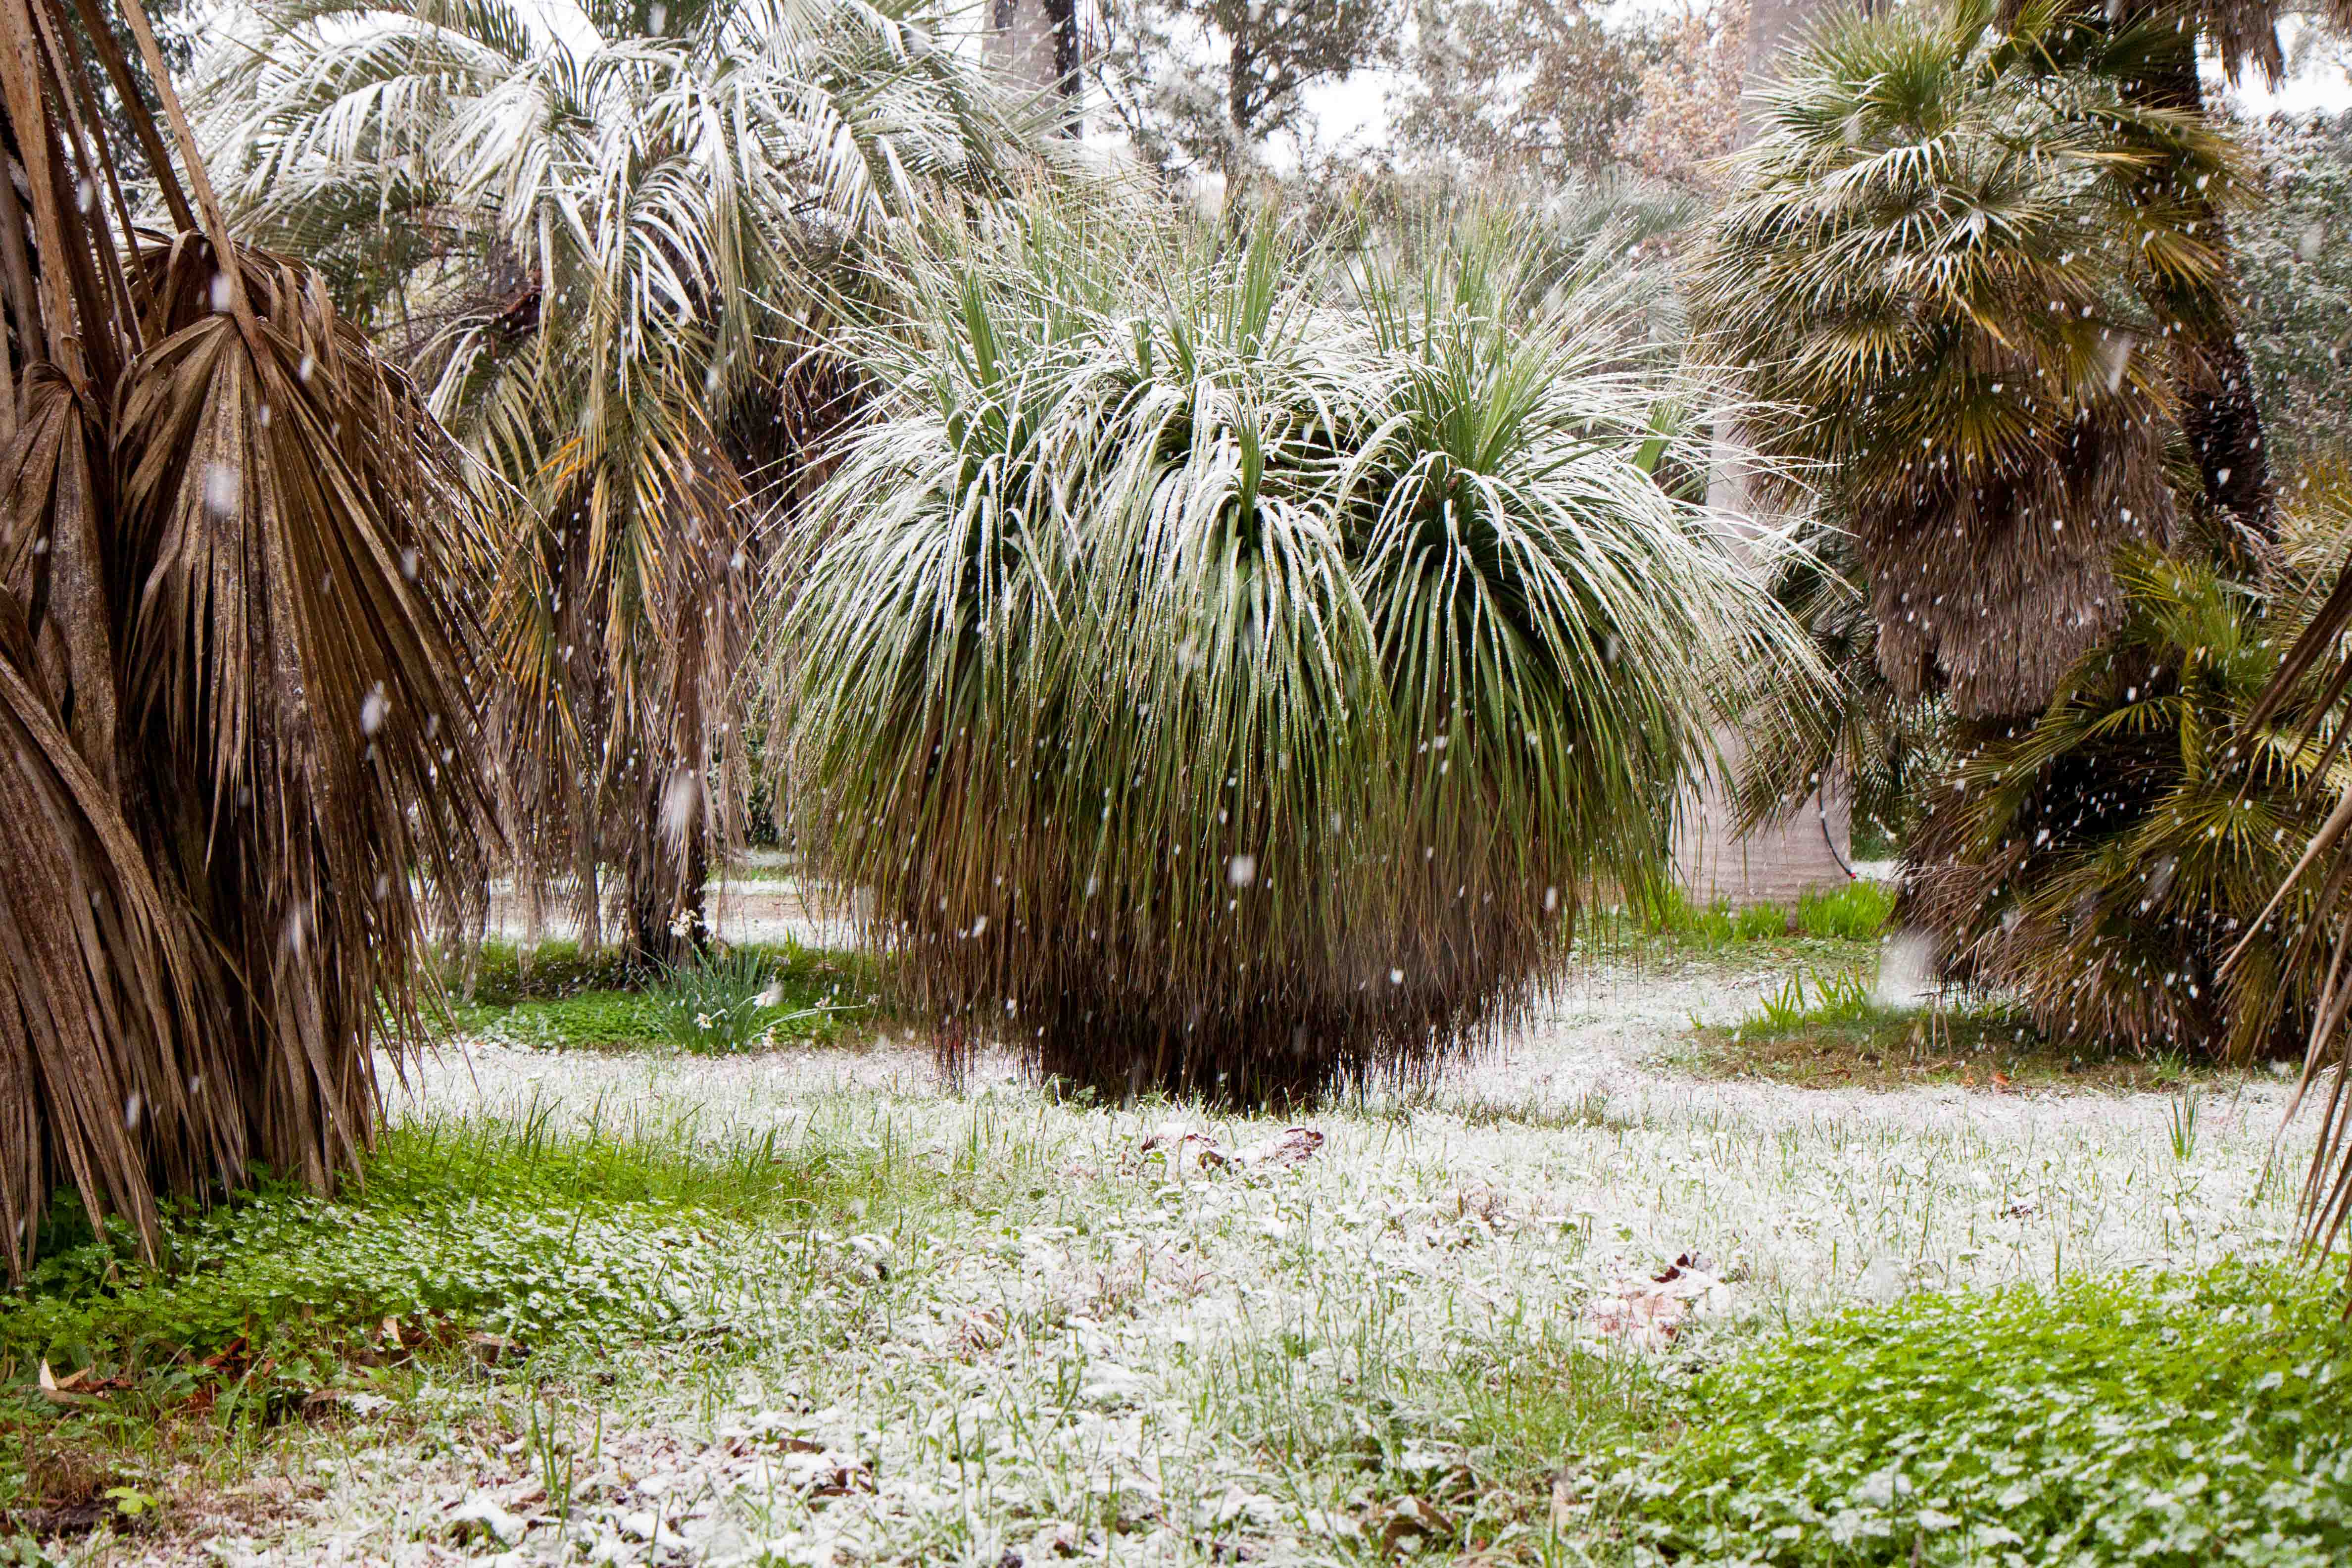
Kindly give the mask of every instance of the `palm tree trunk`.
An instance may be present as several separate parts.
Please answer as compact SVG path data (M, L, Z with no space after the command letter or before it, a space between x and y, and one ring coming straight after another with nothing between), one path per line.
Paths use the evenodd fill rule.
M2158 290L2151 303L2173 329L2171 346L2181 426L2199 467L2204 508L2212 520L2265 541L2275 537L2273 488L2250 360L2239 338L2237 300L2222 291L2174 286ZM2194 32L2178 33L2179 47L2149 64L2125 90L2147 106L2200 117L2204 111ZM2167 198L2187 202L2197 212L2196 229L2211 231L2216 247L2226 256L2231 251L2227 218L2196 190L2166 189Z
M1676 838L1676 876L1697 902L1726 899L1738 905L1791 902L1807 891L1839 887L1850 881L1850 798L1836 778L1825 780L1817 796L1795 807L1789 816L1744 834L1735 831L1732 778L1745 748L1738 732L1725 730L1715 736L1722 762L1701 780ZM1752 0L1747 37L1748 52L1738 143L1747 143L1757 132L1755 92L1773 77L1780 51L1794 41L1816 13L1821 0ZM1707 505L1719 518L1742 519L1751 516L1758 502L1727 445L1709 477Z

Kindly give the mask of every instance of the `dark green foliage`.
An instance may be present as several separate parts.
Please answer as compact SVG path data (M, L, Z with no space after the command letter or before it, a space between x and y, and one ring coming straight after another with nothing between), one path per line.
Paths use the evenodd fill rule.
M1916 1296L1892 1308L1858 1310L1789 1335L1699 1380L1686 1401L1687 1435L1655 1459L1638 1459L1601 1496L1622 1503L1634 1559L1849 1568L1988 1564L2198 1568L2215 1563L2322 1567L2352 1555L2352 1338L2339 1293L2300 1272L2229 1265L2201 1278L2073 1279L2050 1293L2022 1285L1994 1295Z
M2293 576L2281 576L2282 605L2205 565L2128 551L2116 567L2124 605L2115 637L2077 663L2038 722L1981 731L1917 839L1905 915L1946 936L1957 969L2014 993L2051 1037L2154 1051L2211 1053L2239 1061L2299 1048L2320 976L2290 955L2312 907L2300 896L2266 919L2266 907L2341 786L2342 763L2321 773L2321 743L2304 739L2297 708L2251 729L2247 722L2295 627Z
M2112 627L2116 606L2107 558L2122 541L2170 539L2178 509L2159 459L2175 425L2168 337L2176 297L2207 289L2227 272L2210 213L2238 173L2230 147L2189 109L2150 107L2132 98L2114 58L2083 59L2083 30L2040 5L1997 26L1993 4L1963 1L1829 19L1785 63L1696 276L1693 315L1759 407L1743 424L1770 460L1759 479L1794 500L1821 484L1852 542L1875 621L1874 659L1903 701L1942 693L1963 716L2006 718L2037 711L2067 668ZM2171 32L2153 22L2106 41L2113 55Z
M751 1048L764 1041L832 1042L842 1038L876 1015L881 979L873 962L858 954L814 950L795 944L732 946L725 954L652 972L609 947L583 956L572 942L550 942L526 951L506 942L487 943L476 960L471 994L452 1000L449 1021L456 1031L503 1045L542 1049L616 1049L665 1042L697 1050ZM724 1012L746 1026L721 1030L696 1020ZM448 964L444 981L455 990L464 980L458 965Z
M2346 376L2352 374L2352 114L2301 119L2281 116L2245 128L2262 174L2263 196L2236 219L2237 268L2245 300L2247 343L2274 459L2286 497L2292 499L2308 468L2352 453L2352 398L2346 395Z

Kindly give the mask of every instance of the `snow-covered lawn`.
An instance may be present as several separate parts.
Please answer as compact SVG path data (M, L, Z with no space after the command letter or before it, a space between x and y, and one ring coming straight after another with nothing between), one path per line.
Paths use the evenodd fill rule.
M433 1385L411 1422L290 1440L262 1460L313 1484L213 1549L232 1562L552 1560L566 1535L604 1561L1042 1563L1062 1556L1129 1562L1369 1562L1473 1512L1535 1549L1550 1528L1543 1492L1505 1496L1474 1451L1498 1429L1540 1430L1528 1400L1569 1412L1806 1315L1909 1290L2049 1279L2064 1270L2201 1267L2228 1254L2276 1255L2292 1225L2297 1145L2264 1177L2286 1090L2264 1079L2208 1090L2184 1152L2172 1096L1832 1092L1684 1079L1650 1063L1690 1023L1737 1019L1772 975L1696 967L1580 973L1530 1025L1423 1091L1288 1121L1224 1119L1166 1105L1106 1110L1051 1102L999 1058L976 1064L961 1099L942 1094L914 1045L725 1060L473 1049L413 1070L398 1116L683 1124L716 1148L773 1135L780 1158L885 1152L897 1169L937 1173L939 1199L885 1223L709 1226L665 1285L696 1329L667 1344L540 1358L549 1416L570 1436L579 1501L560 1525L519 1382Z

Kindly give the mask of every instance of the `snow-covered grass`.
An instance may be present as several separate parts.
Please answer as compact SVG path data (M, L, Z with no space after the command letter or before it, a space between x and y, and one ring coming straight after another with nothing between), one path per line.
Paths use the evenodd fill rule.
M555 1560L565 1549L618 1561L1040 1563L1061 1555L1132 1563L1353 1563L1484 1543L1526 1561L1576 1561L1574 1515L1555 1541L1549 1473L1580 1444L1639 1439L1658 1418L1658 1390L1700 1363L1854 1301L2126 1269L2195 1269L2229 1256L2278 1257L2293 1221L2294 1155L2268 1167L2285 1089L2261 1078L2205 1089L2186 1144L2174 1096L1969 1094L1955 1089L1857 1095L1682 1079L1652 1064L1683 1030L1738 1018L1774 973L1658 966L1581 973L1531 1025L1422 1091L1372 1097L1289 1122L1161 1104L1108 1110L1045 1096L995 1056L973 1063L963 1097L943 1094L919 1044L715 1059L473 1049L414 1068L394 1115L441 1129L529 1124L544 1139L616 1122L740 1167L751 1149L789 1172L862 1172L775 1210L717 1209L688 1221L651 1287L678 1302L672 1330L550 1331L521 1370L432 1372L373 1417L290 1430L249 1457L282 1489L266 1518L104 1546L105 1560L207 1547L225 1562ZM440 1224L457 1231L496 1215L453 1200Z

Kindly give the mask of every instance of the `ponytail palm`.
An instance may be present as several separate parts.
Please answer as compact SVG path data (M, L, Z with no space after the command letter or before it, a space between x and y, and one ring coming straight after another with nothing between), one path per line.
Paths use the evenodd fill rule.
M510 811L533 886L569 878L586 929L595 931L604 871L617 871L633 945L662 952L677 916L698 913L708 850L726 836L739 747L734 690L770 519L807 480L808 448L854 402L855 386L824 351L844 287L928 191L1001 196L1034 176L1045 153L1037 107L1008 94L931 34L921 5L862 0L682 0L539 12L499 0L266 0L251 34L208 57L207 125L247 232L320 247L352 300L407 338L434 410L495 475L508 518L493 602Z
M838 875L871 888L870 935L899 954L908 984L950 1031L1001 1028L1055 1075L1121 1092L1149 1086L1238 1099L1286 1098L1379 1069L1420 1068L1510 1016L1562 953L1576 901L1595 889L1650 889L1666 874L1673 801L1706 739L1712 684L1731 658L1795 657L1795 640L1689 506L1654 479L1675 389L1654 365L1619 362L1560 300L1522 312L1524 250L1489 237L1450 246L1421 278L1373 277L1353 299L1326 298L1313 262L1266 234L1216 256L1040 223L996 259L935 280L947 308L870 345L877 380L900 390L851 444L816 505L814 538L774 638L817 847Z

